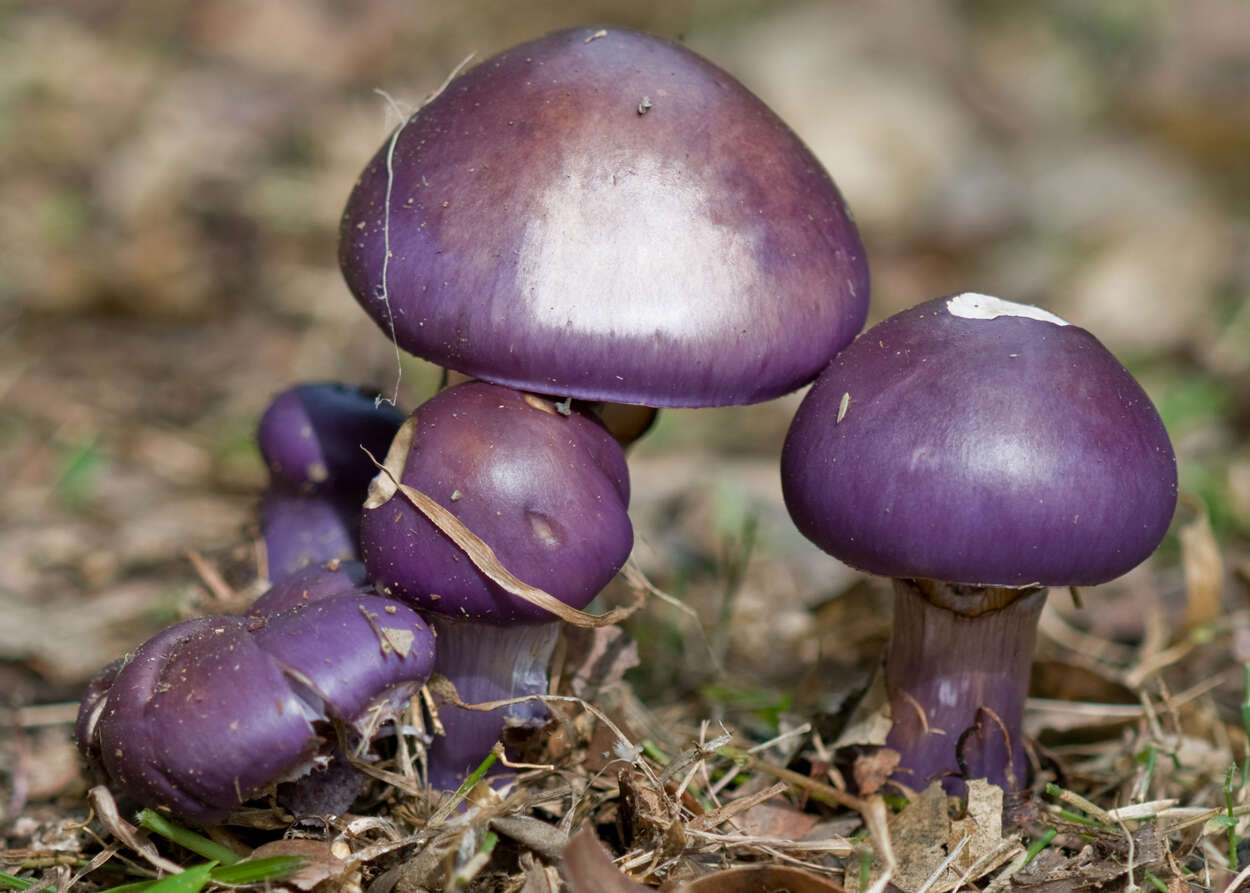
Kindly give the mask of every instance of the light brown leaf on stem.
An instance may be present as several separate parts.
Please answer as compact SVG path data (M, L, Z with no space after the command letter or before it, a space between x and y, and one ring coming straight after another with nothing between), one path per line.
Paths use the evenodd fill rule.
M463 551L475 567L503 590L573 625L583 627L601 627L616 624L633 614L643 603L642 594L632 605L616 608L600 615L593 615L570 607L545 591L522 581L509 571L490 547L451 512L425 493L401 482L402 471L415 433L416 415L406 421L394 438L383 463L379 463L371 453L364 451L379 469L379 473L370 484L368 496L364 504L365 509L376 509L399 493Z

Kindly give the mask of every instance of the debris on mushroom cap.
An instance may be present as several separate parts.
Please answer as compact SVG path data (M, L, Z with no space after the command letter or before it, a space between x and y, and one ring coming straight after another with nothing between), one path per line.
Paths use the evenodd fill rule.
M1177 498L1176 461L1167 433L1147 395L1117 360L1088 331L1031 313L955 315L944 298L899 313L865 333L831 363L803 401L787 437L781 462L786 503L799 529L818 545L852 566L878 574L1005 586L1094 584L1114 578L1146 559L1166 532Z
M460 76L396 130L365 168L347 203L340 227L340 263L351 290L372 318L407 351L473 376L536 392L654 406L747 404L779 396L809 381L864 324L869 294L867 266L860 238L836 187L815 157L772 111L725 72L676 43L633 31L581 28L556 33L500 53ZM642 116L640 96L651 100Z
M633 535L628 513L629 474L620 446L598 422L576 410L561 415L548 401L493 384L472 381L441 392L417 409L415 435L403 467L402 483L422 492L453 514L488 545L510 573L575 608L583 608L618 571L632 549ZM545 623L556 619L548 612L504 591L473 564L455 544L400 494L365 509L362 525L362 558L374 583L386 594L429 611L499 622Z
M237 806L309 771L332 756L337 740L328 723L339 721L367 739L380 716L391 714L425 681L433 665L434 638L416 611L374 595L353 591L265 615L246 617L206 617L175 625L142 645L128 661L111 664L95 680L81 706L77 728L79 748L108 782L146 806L162 807L188 822L222 822Z

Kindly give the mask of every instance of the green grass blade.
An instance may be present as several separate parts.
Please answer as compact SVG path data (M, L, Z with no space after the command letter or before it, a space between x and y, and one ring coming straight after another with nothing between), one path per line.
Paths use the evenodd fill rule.
M1031 843L1027 850L1024 865L1030 864L1041 852L1047 848L1057 835L1057 829L1051 828L1045 831L1040 837Z
M285 855L256 859L248 859L229 866L222 866L215 869L211 876L214 882L232 886L269 883L280 880L290 875L302 865L304 860L298 856Z
M165 838L206 859L222 865L231 865L239 861L239 856L229 849L201 835L173 823L160 814L146 807L139 814L138 819L141 826Z
M171 875L154 883L147 889L149 893L198 893L209 882L211 873L216 866L216 862L209 862L188 869L177 875Z
M100 893L153 893L198 893L209 881L212 873L217 866L215 862L208 862L189 868L179 874L168 876L160 880L141 881L108 888Z
M497 760L497 755L493 752L488 754L473 772L464 780L455 793L454 797L459 798L465 796L485 775L490 768Z

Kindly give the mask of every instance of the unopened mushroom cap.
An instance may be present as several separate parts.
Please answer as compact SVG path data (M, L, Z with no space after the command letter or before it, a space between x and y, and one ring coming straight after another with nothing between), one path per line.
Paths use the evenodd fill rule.
M369 482L377 470L368 453L382 457L405 416L388 403L378 404L369 392L333 381L298 384L275 396L258 424L257 442L271 479L259 506L260 526L266 549L270 579L276 581L296 571L335 559L347 560L357 558L360 509Z
M628 472L620 446L598 422L574 409L563 415L550 401L484 382L471 382L440 392L415 411L416 423L401 482L418 490L452 513L492 549L505 568L525 583L542 589L573 608L582 609L613 577L629 555L634 537L627 511L629 493ZM501 589L400 492L364 512L361 537L362 556L370 578L383 593L428 611L497 623L555 621L555 616Z
M976 294L933 300L899 313L863 334L824 371L800 406L783 448L782 477L787 507L800 530L816 544L852 566L878 574L1000 586L1099 584L1132 569L1152 552L1167 530L1177 499L1177 462L1158 412L1135 380L1092 334L1040 310Z
M772 111L724 71L674 42L624 29L591 27L561 31L496 55L456 78L387 140L366 167L349 198L340 227L340 263L349 286L369 315L408 352L476 377L534 392L654 406L747 404L779 396L811 380L863 325L870 290L863 247L837 188L815 157Z
M306 494L358 495L360 499L375 471L362 446L381 457L405 416L388 403L379 403L366 391L335 382L315 382L296 385L276 395L262 416L258 426L257 443L271 476L271 486Z

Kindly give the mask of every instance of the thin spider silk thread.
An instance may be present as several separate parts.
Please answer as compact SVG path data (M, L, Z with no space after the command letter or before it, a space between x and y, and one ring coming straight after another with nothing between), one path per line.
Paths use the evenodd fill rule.
M383 301L386 309L389 333L395 353L396 375L393 394L389 399L380 394L375 399L375 407L385 401L396 407L402 376L402 358L397 340L394 318L389 298L388 280L389 262L391 257L390 232L391 201L394 178L393 159L395 146L400 135L412 119L412 115L405 117L394 99L383 89L374 90L385 99L390 110L400 117L402 122L395 130L389 140L386 159L387 181L384 210L384 255L380 283L375 288L375 297Z
M375 92L385 100L388 107L402 122L392 134L388 143L386 159L387 179L384 214L384 255L380 282L375 288L375 297L383 301L386 310L389 333L394 350L397 370L393 394L389 399L379 394L375 399L375 407L385 401L396 407L402 376L402 357L397 339L393 312L389 298L389 263L391 258L390 233L391 202L394 179L393 159L398 138L415 117L416 113L406 114L393 97L382 88L375 88ZM426 97L417 111L438 97L473 58L476 53L468 53L452 70L436 90Z

